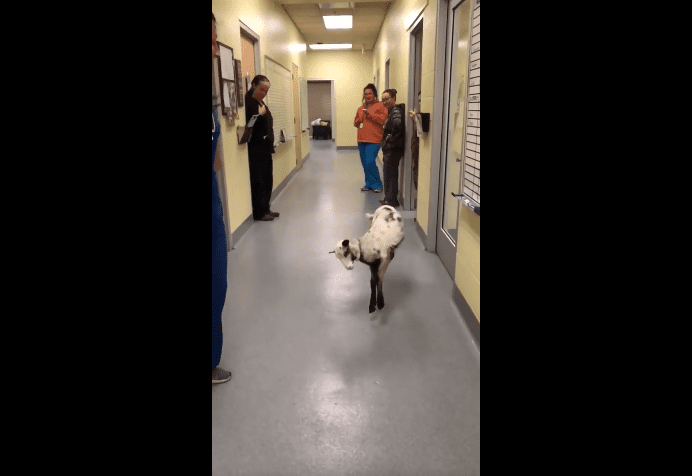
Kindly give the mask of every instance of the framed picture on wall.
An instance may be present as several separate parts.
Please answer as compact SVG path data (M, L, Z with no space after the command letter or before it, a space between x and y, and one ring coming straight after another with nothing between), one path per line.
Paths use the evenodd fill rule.
M242 81L242 69L240 60L235 60L235 70L236 78L239 78L236 82L237 92L237 102L238 108L244 107L244 96L245 94L243 90L243 86L244 81Z
M228 82L222 80L222 112L224 116L228 117L230 108L230 94L228 86Z
M223 115L227 117L232 121L238 116L237 97L237 92L235 83L230 81L223 81L222 104L222 109Z
M235 82L228 82L229 91L230 97L230 113L232 118L237 118L238 113L237 98L237 88Z

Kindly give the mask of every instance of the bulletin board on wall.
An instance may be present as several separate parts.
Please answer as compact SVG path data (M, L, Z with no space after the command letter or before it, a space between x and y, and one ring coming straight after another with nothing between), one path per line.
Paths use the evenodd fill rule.
M220 80L221 88L222 110L223 115L231 120L232 125L234 120L239 118L238 113L238 84L237 67L234 55L233 49L226 45L219 43L220 50Z
M480 0L476 0L473 14L473 22L471 38L471 53L469 69L469 89L468 108L466 128L466 144L463 185L463 191L465 196L472 200L472 205L479 210L481 202L480 191L481 162L480 151L480 53Z
M274 120L274 129L275 145L293 139L296 135L293 110L293 91L292 87L293 83L290 70L284 67L267 56L265 58L265 76L270 80L271 87L265 101L269 107Z

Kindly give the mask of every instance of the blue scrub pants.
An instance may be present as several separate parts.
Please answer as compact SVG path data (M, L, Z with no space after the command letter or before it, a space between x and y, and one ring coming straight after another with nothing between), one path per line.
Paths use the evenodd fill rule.
M212 370L219 366L223 345L222 314L226 298L227 286L227 246L223 216L223 210L218 190L216 175L212 170Z
M365 175L365 187L366 187L372 190L383 190L383 185L377 164L377 158L381 145L379 144L364 143L358 142L361 160Z

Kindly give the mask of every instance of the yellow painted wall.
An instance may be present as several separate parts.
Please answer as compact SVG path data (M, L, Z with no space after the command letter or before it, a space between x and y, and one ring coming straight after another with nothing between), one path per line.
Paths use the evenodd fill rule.
M380 71L380 87L384 87L384 79L387 59L390 59L390 88L398 90L398 103L406 103L408 110L413 106L408 103L409 86L408 81L410 66L410 30L406 30L405 25L423 9L423 51L421 107L423 112L433 113L435 70L435 37L437 25L438 0L398 0L390 8L373 51L373 71ZM423 230L427 231L429 224L428 212L430 203L431 146L433 133L442 133L431 123L431 133L420 140L419 165L418 213L417 220Z
M431 113L431 117L435 117L434 100L436 95L443 95L444 91L435 91L435 71L437 22L438 8L447 8L447 4L438 0L398 0L390 8L373 51L373 72L380 71L380 87L384 85L384 76L386 61L390 59L390 88L398 89L398 103L408 102L409 89L408 80L409 74L410 36L411 30L406 30L406 25L422 10L423 31L422 111ZM480 323L480 219L465 207L459 207L459 233L455 282ZM432 122L430 133L420 141L419 180L417 221L426 234L430 225L429 209L431 204L438 201L438 196L431 196L431 180L439 180L431 177L431 161L439 161L439 151L432 151L432 137L442 134L441 125ZM442 24L439 28L447 28Z
M480 218L473 213L465 206L460 206L459 221L457 251L457 257L455 281L457 286L473 311L478 321L480 322L480 234Z
M367 51L363 54L357 51L310 52L306 54L305 67L306 79L326 79L335 81L336 111L335 130L337 147L350 146L357 146L357 130L353 125L357 110L362 104L363 89L373 80L372 67L372 53Z
M306 53L306 43L286 12L272 0L256 0L252 2L233 2L226 0L212 0L212 10L217 20L218 41L233 48L236 59L241 59L240 20L260 36L260 62L258 74L266 74L265 56L268 56L291 72L293 64L297 65L303 77ZM247 145L238 145L236 127L245 125L245 108L239 108L240 119L232 127L226 118L221 120L223 140L224 162L223 172L225 177L229 208L226 212L233 233L252 213ZM275 189L295 169L297 164L294 139L278 147L274 158L274 185ZM302 154L305 158L310 151L308 132L304 132L298 137L302 142Z

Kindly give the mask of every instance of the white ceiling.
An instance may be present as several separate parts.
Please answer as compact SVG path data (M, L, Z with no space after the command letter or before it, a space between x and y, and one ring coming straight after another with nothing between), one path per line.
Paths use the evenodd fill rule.
M276 0L276 3L281 3L309 45L317 43L332 44L353 44L353 50L372 50L377 39L385 17L389 8L393 1L387 2L376 0L365 0L357 2L326 3L315 0ZM326 30L322 15L353 15L353 29L347 30ZM308 52L312 51L308 46Z

